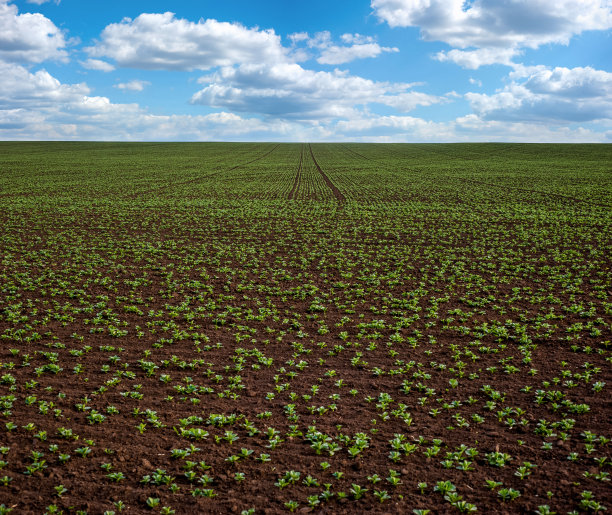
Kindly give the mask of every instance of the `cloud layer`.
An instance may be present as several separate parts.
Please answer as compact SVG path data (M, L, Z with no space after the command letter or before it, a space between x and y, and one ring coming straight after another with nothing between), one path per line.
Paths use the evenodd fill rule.
M517 62L526 49L554 43L566 44L578 33L612 27L609 1L579 0L370 0L377 17L396 28L412 26L420 28L421 42L415 38L400 49L378 42L380 36L363 34L372 27L354 27L361 32L300 32L282 36L273 30L210 19L196 22L176 17L173 13L146 13L105 26L96 39L88 39L83 46L41 13L20 13L11 0L0 0L0 139L200 140L363 141L611 141L612 133L612 73L589 66L525 66ZM423 51L427 56L428 41L439 41L451 47L434 55L432 65L449 70L435 61L452 62L469 69L500 63L510 67L503 72L450 75L433 84L376 79L381 64L367 68L378 57L401 66L402 74L395 70L387 76L424 78L410 59L410 52ZM172 95L189 114L158 115L170 111L158 93L179 81L186 81ZM123 101L148 88L145 98L151 109ZM197 82L187 75L183 71L206 71ZM362 76L352 72L350 66L359 59ZM38 6L50 0L28 0Z
M581 127L570 127L564 124L548 126L541 123L545 116L535 122L522 120L511 112L522 109L523 97L515 93L511 87L494 95L470 98L476 113L445 122L435 122L405 115L379 115L363 110L352 113L351 117L312 119L306 122L276 117L243 116L227 110L203 115L156 115L134 103L114 103L107 97L91 95L91 89L85 84L64 84L44 70L32 72L19 65L4 62L0 67L3 79L0 83L0 139L167 141L179 140L188 141L216 140L341 141L415 142L426 141L472 141L581 142L606 141L609 136ZM610 74L603 75L595 70L581 69L566 70L541 68L536 70L525 69L517 71L517 84L535 94L550 109L555 99L572 98L595 99L609 89ZM516 96L515 100L507 100L507 94Z

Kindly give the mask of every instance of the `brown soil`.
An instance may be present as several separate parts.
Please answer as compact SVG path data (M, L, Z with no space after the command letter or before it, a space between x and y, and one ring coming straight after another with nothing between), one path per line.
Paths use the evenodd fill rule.
M611 435L609 316L604 305L612 292L594 281L601 270L588 270L587 248L597 249L595 242L565 242L576 255L584 251L582 284L555 284L550 270L577 271L555 257L560 245L547 248L519 237L523 228L516 220L492 220L501 241L511 233L524 259L520 266L500 252L495 241L472 249L482 230L475 222L453 236L438 237L439 220L432 216L397 231L385 228L385 217L353 220L346 199L321 168L308 147L317 169L343 209L330 208L320 219L285 220L286 213L251 218L228 210L223 217L193 208L178 209L143 206L68 211L31 211L0 215L5 232L12 235L3 251L0 310L0 446L9 449L0 459L0 503L20 514L43 513L53 504L66 513L104 514L122 500L128 513L158 513L165 505L180 513L286 513L296 500L298 513L408 513L422 508L438 514L459 512L435 487L446 480L481 513L530 513L547 504L558 513L587 512L584 491L611 509L610 473ZM577 338L568 339L570 329L593 319L562 308L574 305L592 306L604 321L602 334L582 328ZM317 449L306 436L314 428L341 447L336 453ZM398 434L415 448L391 458L393 438ZM359 434L367 435L366 446L353 458L349 452ZM290 470L300 474L294 485L278 483ZM207 437L181 435L181 427L206 431ZM516 500L502 500L503 487L521 492ZM289 198L296 198L304 149ZM525 462L537 465L522 479L516 474ZM510 456L500 467L492 462L495 452ZM215 426L214 414L236 418ZM374 491L386 491L391 499L380 503ZM368 490L361 499L354 493L355 484ZM537 429L543 420L551 433L547 436ZM509 332L486 332L494 323ZM160 499L157 508L146 506L150 498ZM210 485L198 482L206 473L212 478ZM125 478L116 481L108 474L121 472ZM400 482L395 486L387 479L396 473ZM192 445L189 457L175 456ZM489 489L486 479L504 483ZM537 403L539 389L549 394ZM466 447L478 452L468 460ZM607 383L597 392L595 381Z

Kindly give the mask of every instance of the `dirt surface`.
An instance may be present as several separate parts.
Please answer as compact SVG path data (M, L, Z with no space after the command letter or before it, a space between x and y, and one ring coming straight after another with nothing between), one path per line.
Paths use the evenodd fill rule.
M578 206L563 226L541 214L556 210L556 198L493 200L490 206L464 197L465 207L431 203L428 182L392 211L377 197L358 205L339 189L348 181L323 147L259 147L222 179L242 186L243 191L219 182L188 193L215 199L199 205L173 197L184 193L172 185L160 191L143 184L139 203L105 204L105 193L75 206L61 197L3 210L0 319L0 504L16 513L231 513L410 513L414 511L495 513L576 512L593 513L610 507L611 409L609 256L594 227L609 228L609 217L594 206ZM274 203L245 204L240 195L258 199L257 184L248 182L255 163L272 168L267 160L284 158L288 164ZM302 184L320 179L334 196L319 206L298 196ZM356 146L355 161L373 163L382 158ZM196 188L196 177L176 184ZM495 202L510 206L503 214L495 210ZM371 191L386 191L372 178ZM316 167L302 166L308 155Z

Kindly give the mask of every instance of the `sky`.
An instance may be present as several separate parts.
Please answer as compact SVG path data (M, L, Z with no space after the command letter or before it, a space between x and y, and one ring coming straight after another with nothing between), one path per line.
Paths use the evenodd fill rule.
M141 0L93 2L80 0L0 0L0 140L228 141L470 142L475 141L555 142L612 142L612 0L172 0Z

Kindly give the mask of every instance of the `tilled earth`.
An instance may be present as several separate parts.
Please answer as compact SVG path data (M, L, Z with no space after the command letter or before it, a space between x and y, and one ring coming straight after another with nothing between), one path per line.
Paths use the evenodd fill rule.
M323 513L455 513L598 512L610 507L610 338L611 308L609 210L584 202L569 209L559 197L499 197L485 189L450 208L441 192L434 203L426 200L438 183L434 180L409 200L354 199L334 169L329 154L308 169L301 163L309 154L294 145L300 181L311 180L328 189L326 199L300 199L298 181L286 174L285 201L249 199L247 184L237 200L225 192L205 206L176 198L169 187L151 203L126 192L126 200L108 204L103 194L87 202L11 201L3 212L0 317L0 506L15 513L284 513L289 511ZM285 147L260 148L262 167Z

